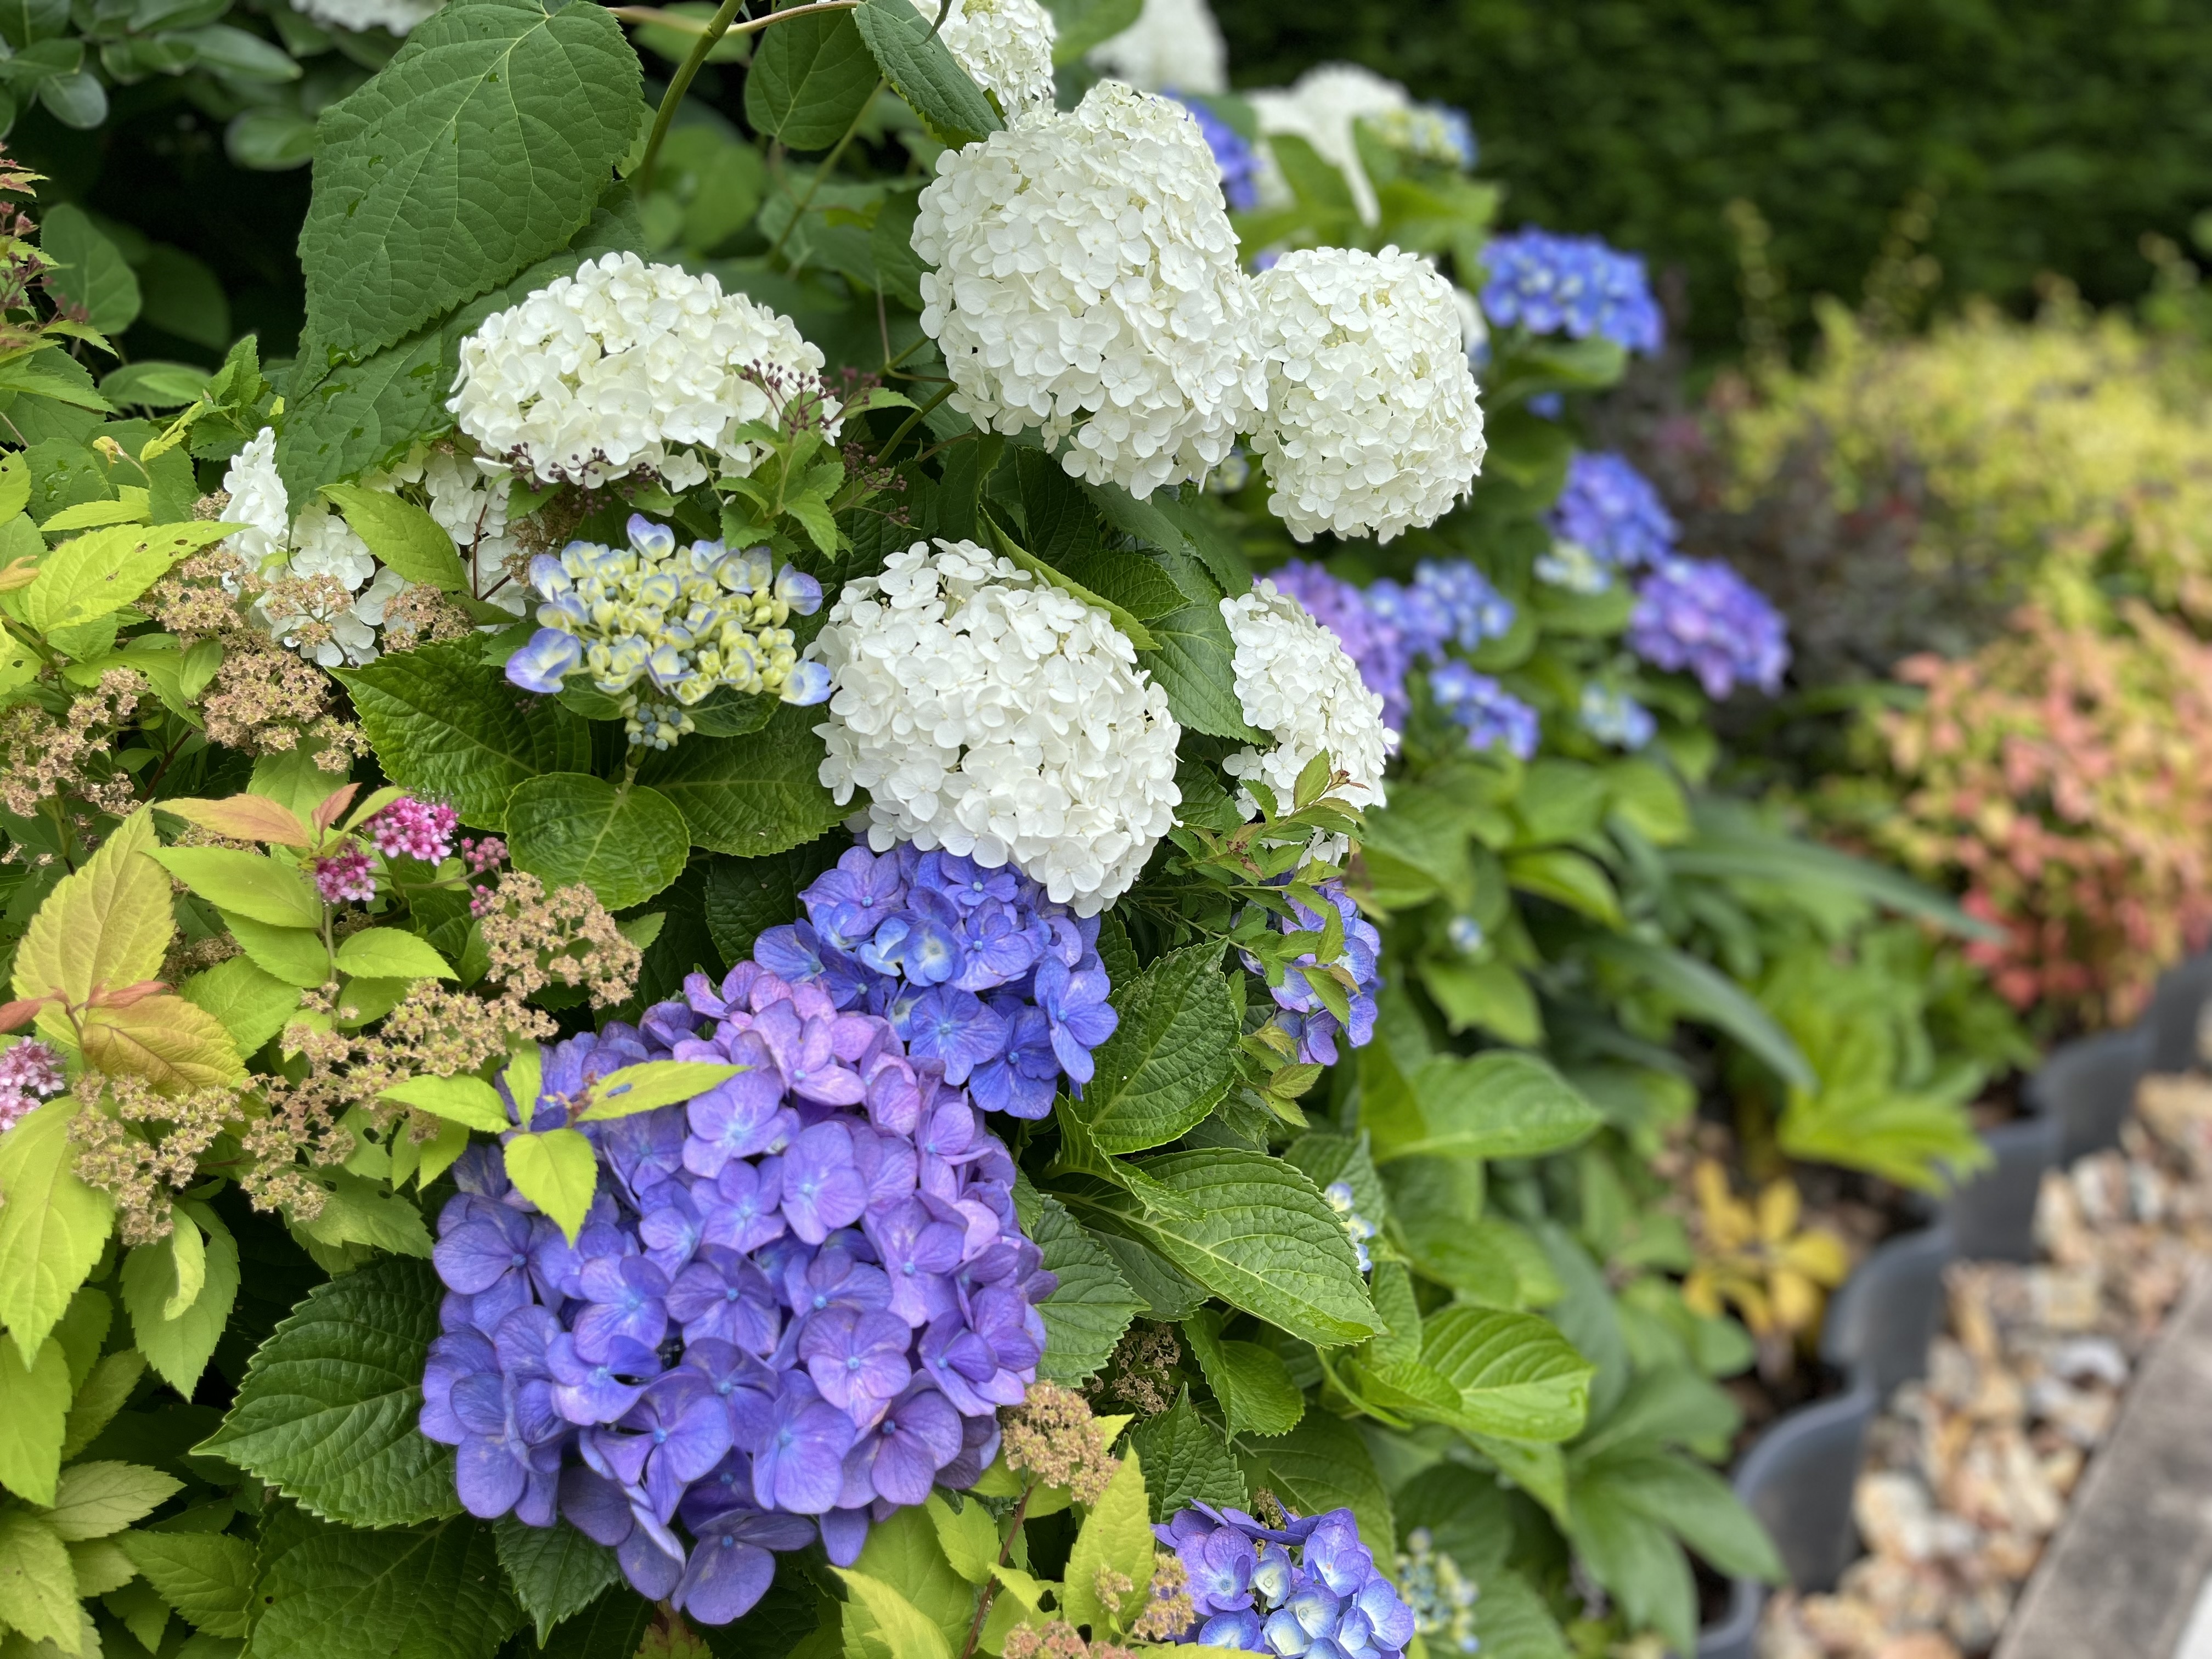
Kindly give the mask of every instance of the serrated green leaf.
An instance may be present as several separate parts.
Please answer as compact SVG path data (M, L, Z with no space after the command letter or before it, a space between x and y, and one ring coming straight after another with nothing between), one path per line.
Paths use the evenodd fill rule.
M782 704L763 730L746 737L719 739L695 735L646 759L637 779L665 796L681 811L693 844L748 859L782 853L820 836L842 822L848 809L837 805L818 780L823 746L811 729L821 717L812 709Z
M236 1242L210 1209L194 1204L192 1215L177 1214L178 1229L206 1224L203 1279L190 1301L173 1317L165 1310L182 1291L174 1267L175 1255L167 1243L135 1247L125 1255L121 1272L122 1298L131 1318L135 1345L156 1373L189 1400L228 1321L241 1280Z
M919 1506L902 1509L872 1528L854 1569L877 1582L895 1588L951 1650L964 1641L975 1602L975 1590L949 1565L926 1512ZM903 1652L886 1638L866 1602L854 1598L847 1601L841 1620L846 1651L879 1659L906 1659Z
M1370 1132L1375 1160L1381 1164L1418 1155L1491 1158L1534 1156L1574 1145L1602 1126L1602 1114L1549 1065L1528 1054L1493 1051L1469 1059L1439 1054L1425 1062L1410 1078L1406 1093L1377 1098L1362 1110L1362 1127Z
M376 558L410 583L431 586L449 593L471 594L471 584L450 535L426 509L390 493L355 484L325 484L322 493L336 505L348 524Z
M842 836L829 836L777 854L755 858L714 857L706 862L704 922L714 946L726 963L749 958L758 934L769 928L787 924L802 910L798 896L817 876L833 866L847 843Z
M1303 1416L1306 1404L1279 1356L1258 1344L1223 1339L1218 1315L1204 1309L1182 1323L1183 1334L1221 1409L1227 1431L1232 1437L1247 1433L1276 1437L1289 1432Z
M41 1518L65 1542L104 1538L144 1517L181 1488L183 1482L158 1470L116 1461L101 1460L76 1464L61 1473L55 1500Z
M179 994L222 1023L242 1055L252 1055L283 1029L300 1007L301 988L269 973L245 954L229 958L185 980L178 988Z
M1073 1110L1080 1114L1097 1149L1111 1155L1146 1150L1176 1139L1212 1112L1234 1079L1238 1027L1236 1007L1221 967L1221 946L1210 943L1170 953L1147 966L1135 981L1115 987L1110 999L1121 1018L1115 1030L1093 1054L1096 1073Z
M606 1589L580 1613L558 1624L543 1644L541 1659L635 1659L645 1635L657 1618L657 1604L647 1601L623 1583Z
M692 839L677 805L653 788L633 785L624 788L577 770L528 779L515 787L506 803L507 837L514 867L541 877L550 887L586 883L610 909L627 909L665 889L683 872Z
M858 1571L833 1568L852 1593L853 1599L866 1610L873 1623L878 1640L886 1647L892 1659L951 1659L951 1650L943 1632L894 1586Z
M1500 1567L1481 1577L1480 1591L1474 1612L1475 1634L1486 1659L1571 1659L1571 1650L1541 1595L1520 1574Z
M1344 1506L1354 1510L1362 1540L1379 1560L1392 1559L1396 1550L1395 1523L1389 1499L1358 1431L1341 1419L1316 1412L1308 1413L1294 1431L1279 1439L1253 1439L1244 1443L1247 1480L1252 1490L1268 1489L1293 1513L1308 1516Z
M65 1094L35 1109L0 1139L0 1322L5 1322L21 1362L30 1364L98 1259L107 1237L113 1211L112 1200L76 1176L68 1129L79 1103Z
M126 1403L146 1367L144 1357L133 1349L125 1349L100 1358L69 1407L60 1456L65 1461L88 1447Z
M1024 1230L1042 1252L1042 1266L1059 1278L1056 1290L1038 1309L1046 1328L1046 1349L1038 1364L1039 1375L1060 1382L1078 1382L1088 1378L1104 1364L1133 1318L1146 1306L1131 1290L1104 1248L1074 1220L1058 1200L1047 1194Z
M276 927L314 928L321 926L324 908L313 887L297 866L280 862L266 855L235 848L212 847L176 847L154 849L149 855L200 897L220 908Z
M1192 1503L1205 1503L1218 1507L1248 1508L1249 1499L1242 1470L1220 1435L1195 1412L1186 1389L1169 1412L1141 1421L1129 1431L1129 1443L1143 1458L1151 1518L1158 1523Z
M500 1568L492 1527L466 1516L409 1528L367 1532L331 1526L295 1511L264 1522L263 1568L257 1594L262 1607L253 1633L258 1652L316 1654L321 1659L488 1659L525 1620Z
M1466 1431L1527 1441L1559 1442L1578 1433L1587 1416L1593 1367L1550 1322L1532 1315L1458 1304L1442 1310L1425 1322L1422 1361L1460 1389L1459 1412L1448 1420Z
M991 1568L1000 1553L1000 1541L995 1522L981 1504L970 1499L956 1512L943 1496L933 1491L927 1500L925 1509L948 1563L965 1580L980 1585L991 1577Z
M413 934L397 928L371 927L350 934L339 943L333 961L341 972L351 976L413 980L423 978L454 979L456 975L442 956L426 941Z
M0 1622L33 1641L50 1641L64 1653L81 1653L83 1633L69 1555L62 1540L42 1519L20 1509L0 1510Z
M1212 736L1262 744L1268 739L1249 723L1235 690L1232 665L1234 647L1218 605L1201 602L1184 606L1147 623L1157 648L1139 653L1139 664L1165 692L1176 720L1183 727Z
M982 92L910 0L865 0L854 18L883 76L941 142L956 148L1001 130L1003 124Z
M37 578L21 592L21 614L31 627L47 634L111 615L137 599L179 560L222 538L240 526L210 520L152 526L122 525L93 532L56 547L40 565Z
M1784 1566L1764 1528L1721 1477L1679 1454L1645 1451L1608 1455L1585 1465L1577 1483L1576 1503L1580 1504L1588 1483L1601 1480L1612 1497L1676 1534L1723 1573L1779 1583L1784 1576Z
M623 1067L596 1080L589 1089L590 1103L575 1116L577 1121L596 1121L628 1116L689 1101L749 1069L745 1066L658 1060Z
M1091 1507L1069 1553L1061 1598L1061 1614L1073 1625L1091 1626L1093 1641L1123 1631L1142 1608L1142 1591L1124 1598L1120 1613L1112 1613L1101 1602L1097 1586L1101 1573L1118 1573L1138 1587L1150 1583L1155 1546L1140 1455L1133 1448L1126 1449L1103 1495Z
M418 1207L378 1182L340 1168L317 1176L326 1194L321 1211L313 1220L295 1224L297 1231L333 1249L349 1243L361 1243L392 1253L425 1258L431 1256L434 1247Z
M357 356L382 349L562 246L584 225L635 130L641 70L616 20L599 7L549 9L533 0L473 0L441 11L414 29L395 58L357 91L322 111L318 125L314 191L301 239L309 336L330 348Z
M226 1459L319 1514L357 1527L401 1525L458 1512L451 1451L419 1434L420 1384L428 1346L439 1333L437 1309L443 1289L428 1262L386 1258L315 1288L253 1355L233 1408L201 1451Z
M519 1191L559 1225L573 1243L591 1204L596 1184L596 1157L591 1143L580 1131L563 1128L541 1133L514 1135L503 1148L506 1172Z
M878 76L873 58L848 12L801 15L765 32L757 47L744 88L746 120L757 131L779 137L790 149L800 151L826 149L840 139L875 93Z
M126 1586L133 1586L132 1593L124 1601L137 1603L164 1626L169 1615L167 1607L139 1577L137 1568L115 1537L107 1537L71 1544L67 1547L80 1597L97 1595L111 1598L107 1603L111 1611L118 1610L113 1594ZM156 1630L151 1652L158 1650L160 1631Z
M49 1336L36 1352L33 1364L27 1370L13 1354L0 1352L0 1484L33 1504L48 1504L54 1497L70 1398L68 1363L60 1343Z
M503 1133L514 1126L505 1103L492 1085L471 1075L447 1078L425 1076L405 1079L385 1090L380 1097L492 1134Z
M254 1550L246 1540L222 1534L137 1530L121 1534L118 1540L143 1575L167 1603L204 1634L219 1638L245 1637L252 1625L254 1583Z
M580 772L590 763L589 728L552 700L526 696L476 660L473 644L463 642L386 653L367 665L342 674L379 761L392 781L420 796L451 801L465 823L479 829L504 831L507 800L517 785L547 774ZM506 7L514 0L479 0L480 3Z
M589 1607L621 1575L615 1553L561 1520L548 1528L526 1525L510 1513L493 1523L497 1554L516 1599L534 1624L539 1647L544 1647L555 1627Z
M320 932L316 929L272 927L234 912L219 912L222 921L250 963L265 975L296 990L319 988L331 978L330 955Z
M100 230L85 210L71 203L58 203L44 209L40 216L40 248L56 265L46 280L53 291L79 307L93 327L112 337L127 329L138 316L143 302L137 275L114 242Z

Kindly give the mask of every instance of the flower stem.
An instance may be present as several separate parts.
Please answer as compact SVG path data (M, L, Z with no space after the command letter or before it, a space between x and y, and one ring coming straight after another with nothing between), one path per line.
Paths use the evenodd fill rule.
M896 430L875 457L875 465L881 465L894 449L919 422L945 400L955 388L950 382L927 404L915 410Z
M798 200L788 219L765 257L772 261L781 252L799 222L807 211L823 179L830 174L853 140L875 100L889 85L887 79L879 79L875 88L858 111L842 136L818 166L802 196Z
M992 1577L987 1580L981 1589L978 1607L958 1659L971 1659L994 1598L999 1582ZM1036 1483L1032 1483L1025 1488L1010 1516L1006 1532L999 1557L1000 1565L1005 1565L1009 1560L1013 1540L1018 1534L1028 1504L1037 1488Z

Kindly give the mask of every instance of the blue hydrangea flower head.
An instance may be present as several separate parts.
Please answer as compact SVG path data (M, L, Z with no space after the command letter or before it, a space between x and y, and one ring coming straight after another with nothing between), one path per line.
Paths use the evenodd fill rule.
M1536 335L1564 333L1573 338L1602 337L1631 350L1655 353L1663 340L1664 325L1642 258L1619 252L1595 237L1560 235L1532 228L1492 239L1483 252L1487 277L1480 296L1484 313L1498 326L1520 326Z
M1601 743L1632 752L1644 748L1656 734L1656 721L1650 712L1626 693L1591 681L1583 687L1577 712L1578 720L1583 731Z
M1534 754L1540 735L1539 716L1531 706L1505 691L1496 679L1455 660L1440 663L1429 675L1429 692L1443 711L1465 728L1469 747L1480 750L1500 748L1519 759L1527 760Z
M1485 640L1501 637L1510 631L1515 620L1515 608L1471 561L1422 561L1416 568L1414 586L1431 599L1447 628L1445 639L1467 651L1477 648Z
M1275 1656L1357 1655L1362 1659L1399 1659L1418 1631L1416 1617L1359 1537L1357 1520L1348 1508L1311 1517L1286 1516L1283 1528L1268 1527L1244 1511L1194 1503L1152 1529L1159 1544L1175 1552L1184 1568L1195 1618L1181 1638L1218 1648Z
M1626 638L1630 647L1646 661L1663 669L1692 672L1710 697L1725 698L1740 684L1749 684L1770 695L1778 691L1790 657L1784 620L1771 603L1723 562L1664 559L1638 583L1637 601Z
M1621 568L1636 568L1659 563L1674 554L1680 529L1650 483L1624 458L1615 453L1577 452L1571 459L1567 481L1548 518L1555 534L1583 548L1602 564Z

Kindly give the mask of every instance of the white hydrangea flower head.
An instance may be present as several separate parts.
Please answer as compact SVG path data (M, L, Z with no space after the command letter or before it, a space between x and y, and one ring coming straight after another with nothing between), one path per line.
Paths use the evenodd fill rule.
M1146 0L1137 23L1091 50L1086 60L1100 73L1148 91L1174 90L1206 96L1228 92L1226 40L1205 0Z
M1275 739L1271 749L1244 748L1223 763L1230 776L1262 781L1287 811L1299 775L1314 757L1325 752L1348 780L1332 792L1334 797L1364 811L1384 805L1383 772L1399 737L1382 723L1382 696L1367 689L1354 662L1336 637L1292 598L1263 578L1250 592L1219 602L1233 644L1233 684L1246 720ZM1334 860L1345 855L1346 837L1322 836L1315 837L1313 854ZM1248 819L1259 814L1257 800L1240 785L1237 803Z
M387 473L362 480L372 487L388 489L403 484L421 486L433 519L449 534L471 574L473 595L520 617L528 609L531 596L519 573L526 562L525 548L508 531L509 501L514 480L512 471L496 463L465 456L448 447L418 444Z
M1270 411L1253 445L1267 459L1271 507L1301 542L1322 531L1388 540L1407 529L1432 524L1468 492L1486 453L1482 415L1450 284L1420 256L1388 246L1380 253L1333 248L1298 250L1285 255L1256 281Z
M951 0L939 35L960 66L986 91L994 94L1008 117L1051 105L1054 96L1053 52L1057 32L1054 18L1037 0ZM934 21L939 11L939 0L913 0L917 9Z
M1247 94L1262 136L1287 135L1302 138L1343 174L1362 221L1370 226L1379 222L1380 209L1376 190L1359 157L1353 125L1362 118L1380 122L1409 114L1415 107L1409 92L1401 85L1358 64L1330 64L1310 69L1288 88L1258 90Z
M318 23L356 33L380 27L402 38L441 8L443 0L293 0L294 9Z
M334 578L351 598L343 608L311 613L259 604L260 620L280 641L326 667L363 664L379 655L378 633L390 600L409 586L395 571L379 567L366 544L326 502L318 500L294 518L289 514L289 495L275 463L273 428L264 428L229 462L222 487L230 495L229 520L250 526L229 538L228 545L267 578ZM298 629L310 619L325 624L331 638L303 647Z
M1094 87L1074 112L1039 112L982 142L939 156L937 179L921 192L912 246L924 262L922 328L942 346L956 389L951 402L978 423L1009 434L1037 426L1073 477L1121 484L1140 498L1218 467L1264 409L1265 380L1255 349L1255 315L1212 155L1194 119L1182 106L1107 81Z
M813 648L830 671L830 720L815 728L828 749L818 776L842 805L864 789L868 807L853 820L878 852L906 840L926 850L940 847L994 869L1011 863L1081 915L1094 915L1128 888L1175 818L1177 726L1163 690L1137 666L1134 648L1105 614L969 542L939 540L891 555L882 574L848 583Z
M652 473L673 490L686 490L717 473L747 476L761 457L762 447L734 434L748 423L805 417L834 441L841 427L841 406L822 389L823 356L787 319L739 294L725 294L714 276L645 262L633 253L607 254L489 318L460 345L460 368L447 409L489 457L509 459L538 481L596 486L635 473Z

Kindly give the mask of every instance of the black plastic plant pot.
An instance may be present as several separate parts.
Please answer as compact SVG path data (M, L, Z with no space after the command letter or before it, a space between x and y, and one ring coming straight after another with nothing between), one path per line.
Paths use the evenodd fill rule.
M2037 1115L2057 1119L2062 1126L2059 1162L2067 1164L2085 1155L2118 1146L2120 1127L2132 1109L2137 1084L2150 1067L2155 1042L2148 1024L2124 1030L2109 1032L2066 1043L2055 1049L2027 1083L2027 1100Z
M1753 1580L1739 1578L1732 1581L1729 1604L1720 1620L1699 1631L1696 1659L1754 1659L1759 1621L1767 1597L1765 1587Z
M2187 959L2163 974L2138 1027L2150 1035L2149 1070L2158 1073L2172 1073L2197 1069L2202 1062L2197 1030L2199 1019L2207 1000L2212 1000L2212 951Z
M1885 1400L1899 1383L1925 1375L1929 1346L1944 1315L1943 1269L1957 1253L1949 1225L1940 1224L1892 1238L1877 1248L1850 1276L1828 1304L1821 1332L1820 1356L1830 1364L1850 1369L1855 1378Z
M1954 1191L1943 1207L1957 1255L1970 1260L2025 1261L2033 1260L2033 1220L2042 1175L2057 1164L2065 1125L2057 1117L2023 1117L1996 1127L1982 1136L1995 1161Z
M1735 1492L1768 1530L1792 1584L1804 1591L1828 1591L1857 1553L1851 1505L1866 1434L1880 1398L1872 1385L1856 1377L1849 1392L1788 1413L1776 1422L1747 1454L1734 1480Z

